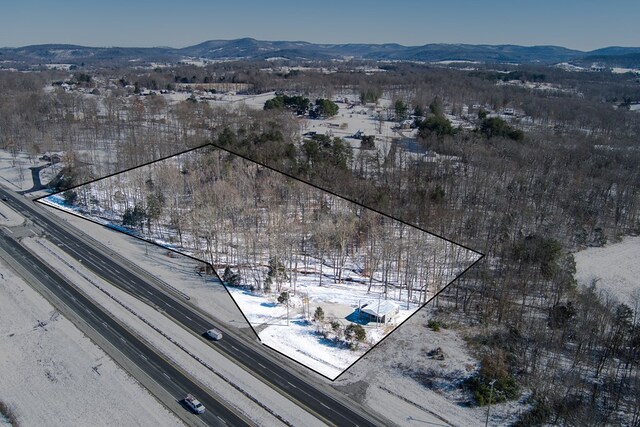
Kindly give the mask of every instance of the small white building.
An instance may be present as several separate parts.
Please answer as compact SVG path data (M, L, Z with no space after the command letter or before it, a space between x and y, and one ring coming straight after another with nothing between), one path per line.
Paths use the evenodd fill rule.
M369 316L370 321L384 323L388 323L393 320L393 317L399 313L399 305L390 301L387 300L383 301L377 302L372 302L364 306L359 310Z

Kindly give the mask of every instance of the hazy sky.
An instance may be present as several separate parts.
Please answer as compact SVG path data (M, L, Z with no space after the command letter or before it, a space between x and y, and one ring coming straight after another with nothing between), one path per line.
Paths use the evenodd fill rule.
M0 8L0 47L11 47L48 43L68 43L92 46L160 46L183 47L208 40L248 37L264 40L302 40L317 43L398 43L406 45L421 45L429 43L510 44L531 45L553 44L582 50L589 50L607 46L640 46L640 0L511 0L439 1L411 0L323 0L313 1L193 0L186 2L175 0L127 0L2 0Z

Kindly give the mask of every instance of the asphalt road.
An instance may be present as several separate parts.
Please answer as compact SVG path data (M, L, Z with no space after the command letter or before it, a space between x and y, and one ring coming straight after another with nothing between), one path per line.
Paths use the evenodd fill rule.
M250 346L230 332L229 328L219 325L214 325L198 312L183 304L137 275L83 239L78 237L60 225L60 219L38 207L31 200L9 196L5 202L17 211L28 217L46 232L49 240L56 244L63 250L83 263L87 267L106 280L126 291L149 301L163 310L177 322L198 335L214 326L225 334L222 340L215 343L216 348L238 364L278 389L299 405L314 413L329 424L340 426L372 426L379 425L368 416L351 408L310 383L265 354L260 345ZM0 188L0 195L10 194L5 190Z
M212 426L237 425L242 426L251 425L235 413L224 404L222 399L216 399L188 378L174 366L164 359L76 289L73 285L15 240L3 229L0 233L0 246L16 261L24 266L28 271L78 315L92 328L115 346L132 362L149 375L159 385L180 401L188 393L192 393L204 404L208 411L200 416L203 421Z

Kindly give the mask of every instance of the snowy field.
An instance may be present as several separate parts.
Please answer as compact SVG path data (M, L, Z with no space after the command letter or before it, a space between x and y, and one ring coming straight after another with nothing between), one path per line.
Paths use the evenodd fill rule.
M303 312L301 300L293 297L288 316L286 307L271 298L239 288L229 287L231 294L258 332L261 341L266 345L333 380L355 362L368 350L412 314L416 308L412 303L410 310L401 310L391 323L378 325L374 323L365 326L368 339L356 350L350 349L344 345L327 339L318 334L320 325L313 321ZM312 315L316 307L321 306L325 312L325 320L336 320L343 326L350 324L347 317L353 313L358 304L358 295L348 289L348 286L330 286L320 287L310 284L306 286L298 286L298 290L305 289L309 299L309 311Z
M27 190L33 186L30 167L45 163L40 162L36 162L24 153L16 153L15 157L6 150L0 150L0 181L6 188L15 191Z
M634 307L633 299L640 299L640 236L625 237L621 242L607 245L603 247L596 247L585 249L574 254L576 265L576 279L580 285L589 286L595 279L597 288L613 295L620 301Z
M60 425L65 426L86 426L89 419L92 426L135 425L152 427L158 425L167 426L183 424L160 404L143 388L46 301L2 262L0 268L0 399L12 407L21 425L34 426Z
M348 138L359 131L366 135L372 135L376 137L375 146L384 156L389 152L393 138L416 138L417 129L395 130L396 122L378 120L379 114L386 118L392 102L388 99L380 99L376 106L351 105L343 101L347 99L351 102L356 102L357 96L344 95L339 97L342 101L334 99L339 109L335 116L322 119L316 119L304 118L300 119L300 133L313 132L334 137L342 137L356 150L360 148L360 138ZM206 101L212 105L233 108L244 107L263 110L265 102L275 97L275 91L256 95L219 94L214 96L215 99Z
M62 166L61 162L50 167L47 162L38 159L41 154L34 156L30 156L23 152L12 154L5 150L0 150L0 185L3 185L6 189L17 192L31 189L34 185L31 168L41 167L42 168L38 173L42 184L49 182L59 171ZM39 190L39 192L27 193L30 198L47 194Z
M363 326L367 334L367 341L361 344L357 350L350 349L343 344L334 342L323 337L318 333L321 325L312 321L308 313L312 315L317 307L322 307L326 320L338 321L342 326L348 325L357 308L367 301L375 307L378 296L361 291L355 285L335 284L318 286L317 277L299 277L297 283L297 297L292 297L288 315L286 306L278 303L275 297L270 297L239 288L229 287L232 296L257 331L262 343L286 355L317 372L334 379L355 362L368 350L418 309L420 304L402 304L402 308L389 324L378 324L371 322ZM306 313L300 295L306 295L310 304Z

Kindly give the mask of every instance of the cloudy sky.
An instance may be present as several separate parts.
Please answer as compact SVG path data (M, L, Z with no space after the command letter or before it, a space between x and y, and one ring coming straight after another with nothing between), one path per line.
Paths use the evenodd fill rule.
M313 1L265 0L261 1L243 0L226 1L204 0L179 1L157 0L114 0L97 2L92 0L36 0L4 1L0 10L0 47L11 47L48 43L67 43L94 46L160 46L183 47L207 40L249 37L264 40L300 40L318 43L398 43L406 45L421 45L429 43L556 45L583 50L589 50L609 46L640 46L640 0L614 0L610 2L599 0L509 0L445 0L434 1L426 0L323 0Z

